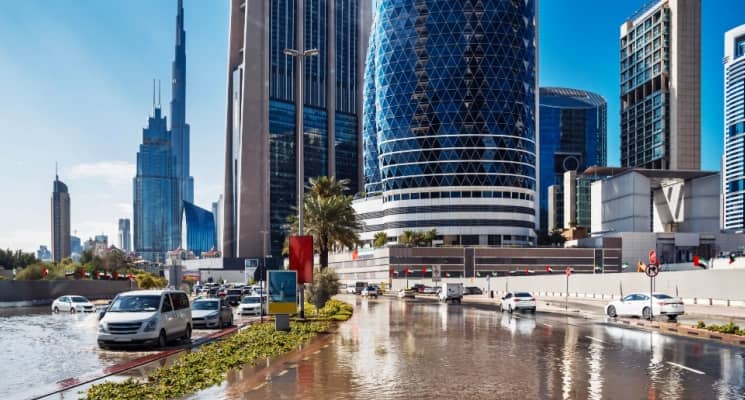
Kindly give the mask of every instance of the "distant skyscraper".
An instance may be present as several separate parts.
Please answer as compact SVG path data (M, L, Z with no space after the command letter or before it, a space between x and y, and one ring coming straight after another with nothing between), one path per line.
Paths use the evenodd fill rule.
M138 154L138 174L135 180L134 207L134 243L135 251L144 258L153 261L164 261L166 251L175 249L181 245L181 218L184 201L193 203L193 179L190 175L189 168L190 129L185 117L186 91L186 36L184 28L184 17L183 0L178 0L177 7L175 52L172 71L171 130L167 129L166 117L161 116L159 93L157 108L154 101L154 117L150 118L148 128L143 131L143 143Z
M131 252L131 242L130 223L130 219L118 219L118 225L119 245L120 249L126 252Z
M537 160L537 34L536 1L480 0L444 0L416 1L382 0L377 5L369 43L364 100L364 144L366 200L355 202L355 208L363 224L362 240L369 241L379 232L385 232L390 239L410 230L420 231L436 229L444 245L528 245L535 242L536 210L538 185Z
M162 116L160 107L154 105L154 115L148 119L148 127L143 130L143 142L137 155L137 174L134 180L134 244L135 252L146 260L163 262L167 251L178 248L180 240L180 217L181 207L177 205L178 180L174 172L175 163L170 144L170 133L167 129L167 119Z
M649 2L620 26L621 148L621 166L626 167L636 167L656 169L700 169L700 129L701 63L701 0L661 0Z
M39 248L36 253L36 258L41 261L51 261L52 259L52 253L48 248L48 247L44 245L40 245Z
M71 249L71 253L79 255L83 253L83 247L82 249L81 239L77 236L72 236L70 237Z
M70 198L67 187L59 178L57 174L53 185L53 191L51 199L52 244L53 261L58 262L65 258L70 257Z
M325 175L349 179L351 191L357 192L360 179L361 104L364 61L370 25L371 0L335 0L259 1L231 0L228 70L228 88L225 167L223 255L227 257L262 257L270 250L278 261L285 236L284 226L296 203L296 121L300 104L304 105L304 159L305 179ZM299 76L294 58L285 54L284 49L310 50L316 48L320 54L304 59L304 99L296 97ZM261 231L270 231L267 242Z
M548 234L551 227L568 227L564 222L563 199L555 199L557 205L554 211L554 221L549 221L549 195L548 188L553 185L559 185L554 191L554 196L563 196L564 171L581 171L591 166L605 166L607 155L607 104L603 97L594 93L575 89L547 87L540 89L539 101L540 105L540 121L539 125L540 139L540 208L541 228ZM569 220L579 224L575 215L570 215Z
M212 212L215 220L216 240L216 248L218 251L222 251L222 241L223 233L222 229L223 225L223 195L220 195L217 201L212 203Z
M724 206L722 210L723 214L724 229L739 232L745 231L745 152L743 145L745 138L745 24L725 32L724 61L724 148L723 176Z
M186 121L186 34L184 28L184 12L182 0L178 0L178 7L176 25L175 55L172 65L172 99L170 104L171 132L171 145L175 163L175 174L179 182L179 207L182 200L193 203L193 179L190 175L190 128Z

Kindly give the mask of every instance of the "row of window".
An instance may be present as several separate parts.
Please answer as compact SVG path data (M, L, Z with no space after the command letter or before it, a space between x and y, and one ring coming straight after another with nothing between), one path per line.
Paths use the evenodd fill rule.
M410 200L429 199L450 198L495 198L514 199L531 201L535 200L533 195L521 192L493 191L454 191L452 192L434 192L406 193L383 196L383 202Z

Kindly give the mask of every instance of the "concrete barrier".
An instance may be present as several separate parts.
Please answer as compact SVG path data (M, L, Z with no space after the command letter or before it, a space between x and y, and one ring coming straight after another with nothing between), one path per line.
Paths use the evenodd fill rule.
M732 306L745 306L745 270L693 270L689 271L662 271L655 280L655 291L681 297L688 304ZM574 298L617 299L623 294L635 292L650 292L650 279L643 273L631 272L625 273L591 274L572 274L569 279L569 296ZM491 290L498 294L508 291L526 291L543 296L553 296L562 297L566 295L566 276L562 273L548 275L500 277L487 279L483 278L442 278L446 282L462 282L466 286L477 286L486 292ZM433 282L429 279L408 279L409 286L419 283L431 286L438 286L442 283ZM393 290L403 288L407 282L403 279L393 279Z
M62 295L80 295L92 300L99 299L109 299L121 292L138 288L135 281L130 284L130 280L45 280L15 281L0 281L0 307L13 307L51 304L53 300Z

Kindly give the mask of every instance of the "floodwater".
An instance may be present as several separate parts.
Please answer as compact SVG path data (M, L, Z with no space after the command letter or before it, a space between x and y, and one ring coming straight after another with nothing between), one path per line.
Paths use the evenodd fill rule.
M745 349L701 341L610 326L603 321L544 314L509 314L471 306L382 298L377 300L346 296L355 306L354 318L340 325L338 333L316 340L299 353L270 362L261 369L249 368L229 374L227 383L191 396L196 399L430 399L710 399L745 399Z

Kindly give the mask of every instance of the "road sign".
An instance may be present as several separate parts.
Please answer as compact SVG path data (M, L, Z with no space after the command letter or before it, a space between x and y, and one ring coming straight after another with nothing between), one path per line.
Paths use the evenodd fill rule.
M649 253L649 264L658 264L655 250L650 250Z
M658 275L659 271L659 269L658 265L654 264L649 264L651 265L648 265L645 271L646 275L651 278L653 278Z

